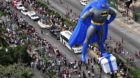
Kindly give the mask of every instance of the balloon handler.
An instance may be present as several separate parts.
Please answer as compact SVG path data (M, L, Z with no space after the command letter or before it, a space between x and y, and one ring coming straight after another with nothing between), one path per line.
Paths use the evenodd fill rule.
M82 12L81 11L80 17L79 19L76 27L72 33L71 38L70 36L69 43L70 47L74 46L75 45L83 45L81 57L81 61L84 63L86 63L86 56L85 58L87 50L87 49L89 45L90 44L96 42L98 43L98 46L101 53L101 58L106 52L104 50L104 43L107 38L108 30L108 24L109 24L115 19L116 15L115 11L110 8L107 2L107 0L96 0L98 1L94 1L86 5ZM107 17L110 16L109 18Z

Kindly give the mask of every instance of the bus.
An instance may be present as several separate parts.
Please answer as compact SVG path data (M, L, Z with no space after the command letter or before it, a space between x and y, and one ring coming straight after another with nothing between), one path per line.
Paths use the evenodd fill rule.
M69 31L68 30L60 32L60 42L64 45L70 50L71 50L75 53L81 53L82 47L83 46L76 46L76 45L71 48L68 43L69 40L71 35L73 34Z

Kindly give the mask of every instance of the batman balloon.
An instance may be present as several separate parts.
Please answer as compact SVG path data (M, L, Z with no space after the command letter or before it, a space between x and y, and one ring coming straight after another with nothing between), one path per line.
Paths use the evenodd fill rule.
M101 57L104 52L104 43L107 38L108 30L108 24L109 24L115 19L116 15L115 11L110 8L107 2L107 0L96 0L98 1L94 1L86 5L80 15L80 17L74 30L72 33L71 38L70 36L69 43L70 47L74 46L75 45L81 45L83 46L82 51L81 59L84 64L86 61L86 56L85 58L87 50L87 49L89 45L90 44L96 42L98 43L99 49L101 53ZM110 18L107 17L110 15Z

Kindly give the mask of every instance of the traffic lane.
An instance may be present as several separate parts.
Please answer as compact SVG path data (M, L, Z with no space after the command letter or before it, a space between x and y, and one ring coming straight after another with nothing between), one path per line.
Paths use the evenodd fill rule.
M134 51L139 51L139 48L140 48L140 43L139 43L139 40L137 40L137 37L132 35L133 34L133 32L131 32L123 28L120 28L120 31L119 32L114 30L116 30L117 24L116 25L112 23L109 27L109 33L112 34L112 36L116 37L115 36L118 36L116 38L113 39L116 39L118 41L122 40L122 37L126 45L125 45L125 47L129 51L133 53ZM130 45L131 45L131 48ZM116 35L114 36L114 35ZM139 36L138 36L139 37Z
M128 52L130 52L130 54L134 54L135 53L133 52L138 50L137 47L136 47L131 44L138 43L136 42L134 40L132 41L129 37L128 39L126 35L128 34L126 33L130 33L126 31L125 30L123 34L118 33L120 32L116 32L112 30L114 29L109 29L110 30L109 33L110 37L111 36L113 40L118 41L122 41L123 38L123 45ZM117 35L116 34L116 33L120 34L119 36ZM110 25L110 27L111 27L111 26Z
M61 5L58 3L54 3L54 2L50 0L49 2L50 4L49 3L49 8L54 9L55 12L59 12L60 15L64 16L66 14L66 10L62 9L64 8L58 7Z
M65 1L70 4L76 8L80 11L81 11L84 6L80 4L80 0L62 0Z
M72 5L72 7L75 7L73 8L71 9L75 9L74 8L79 11L81 11L84 6L83 7L80 3L80 0L62 0L63 4L62 4L59 2L57 1L59 0L51 0L48 2L54 2L52 3L57 2L57 5L60 5L61 6L66 4L71 5ZM71 6L69 6L67 7L71 7Z
M139 42L140 36L134 32L131 31L126 29L125 27L119 26L120 25L114 22L110 24L110 26L109 30L111 30L116 34L120 35L120 38L124 37L123 38L124 40L129 43L135 47L137 47L135 48L139 50L140 46L139 47L140 43L140 40Z
M80 12L82 11L80 10L79 10L73 6L72 7L69 3L65 2L62 4L57 2L59 1L55 0L48 1L50 2L50 6L49 4L50 8L52 8L57 11L60 15L65 16L65 15L68 11L69 13L71 8L72 12L73 13L70 13L71 16L74 15L75 17L75 14L77 18L78 17ZM69 17L71 18L73 17L71 17Z

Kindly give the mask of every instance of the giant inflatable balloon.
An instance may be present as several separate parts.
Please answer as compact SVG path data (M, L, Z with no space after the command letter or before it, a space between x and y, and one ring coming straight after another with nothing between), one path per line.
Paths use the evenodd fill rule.
M107 55L103 53L105 53L104 48L104 43L107 38L108 32L108 24L109 24L115 19L116 15L115 11L110 8L107 2L107 0L98 0L96 1L90 2L90 3L86 5L80 15L80 17L74 30L72 33L71 38L70 36L69 43L70 47L73 47L75 45L81 45L84 47L82 48L81 61L84 63L86 63L86 54L88 46L93 43L96 42L98 43L99 49L101 53L101 57L105 55L106 57ZM110 15L110 17L108 20L108 16ZM110 66L111 68L111 65Z

